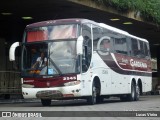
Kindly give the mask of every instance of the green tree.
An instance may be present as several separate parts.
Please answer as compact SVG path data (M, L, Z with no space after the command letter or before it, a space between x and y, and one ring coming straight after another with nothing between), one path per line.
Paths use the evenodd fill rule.
M92 0L98 3L101 3L107 5L105 6L110 6L118 10L123 12L127 12L128 10L132 10L139 11L141 13L142 17L149 21L156 22L154 23L159 23L160 25L160 0Z

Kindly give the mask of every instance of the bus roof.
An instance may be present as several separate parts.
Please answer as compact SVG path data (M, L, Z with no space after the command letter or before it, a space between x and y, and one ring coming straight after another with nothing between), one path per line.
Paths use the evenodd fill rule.
M38 22L31 24L30 24L26 26L27 28L36 27L45 26L57 24L65 24L74 23L78 23L91 22L89 23L93 22L95 22L87 19L77 18L72 18L70 19L64 19L50 20L46 21Z
M37 27L43 26L47 26L57 24L62 24L77 23L92 23L99 26L113 31L119 33L133 38L138 39L142 41L148 42L147 40L139 37L137 37L128 33L129 32L124 31L114 27L108 25L103 23L98 23L94 21L86 19L80 18L71 18L69 19L64 19L50 20L46 21L38 22L31 24L27 25L26 28Z
M127 32L114 27L107 25L103 23L99 23L99 26L103 27L118 33L128 36L132 38L140 40L145 42L149 42L147 40L136 36L132 35Z
M129 38L130 37L143 41L148 43L148 41L146 39L142 38L129 34Z
M123 34L128 35L129 33L125 31L119 29L108 25L103 23L99 23L99 26L106 28L115 32Z

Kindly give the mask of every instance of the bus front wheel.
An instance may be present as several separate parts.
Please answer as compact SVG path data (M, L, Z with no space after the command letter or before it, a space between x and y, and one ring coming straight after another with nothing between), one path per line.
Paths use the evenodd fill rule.
M87 97L87 103L91 105L97 104L96 103L97 93L97 89L94 82L93 81L92 90L92 95Z
M41 102L43 106L50 106L51 104L51 99L41 99Z

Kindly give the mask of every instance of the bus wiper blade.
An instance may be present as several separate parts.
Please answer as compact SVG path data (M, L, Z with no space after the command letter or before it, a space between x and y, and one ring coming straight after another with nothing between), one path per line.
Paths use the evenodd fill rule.
M51 58L49 58L51 62L56 69L61 76L62 74L62 73L55 63Z

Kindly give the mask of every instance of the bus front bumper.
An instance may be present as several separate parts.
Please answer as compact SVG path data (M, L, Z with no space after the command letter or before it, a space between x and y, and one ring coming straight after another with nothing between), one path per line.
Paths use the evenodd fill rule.
M22 93L24 98L31 98L46 99L61 99L71 97L80 97L81 95L81 90L79 85L73 85L75 86L63 87L47 88L26 88L22 87Z
M41 91L37 92L36 97L40 99L56 99L63 98L63 95L60 91L56 90L43 90L45 91Z

